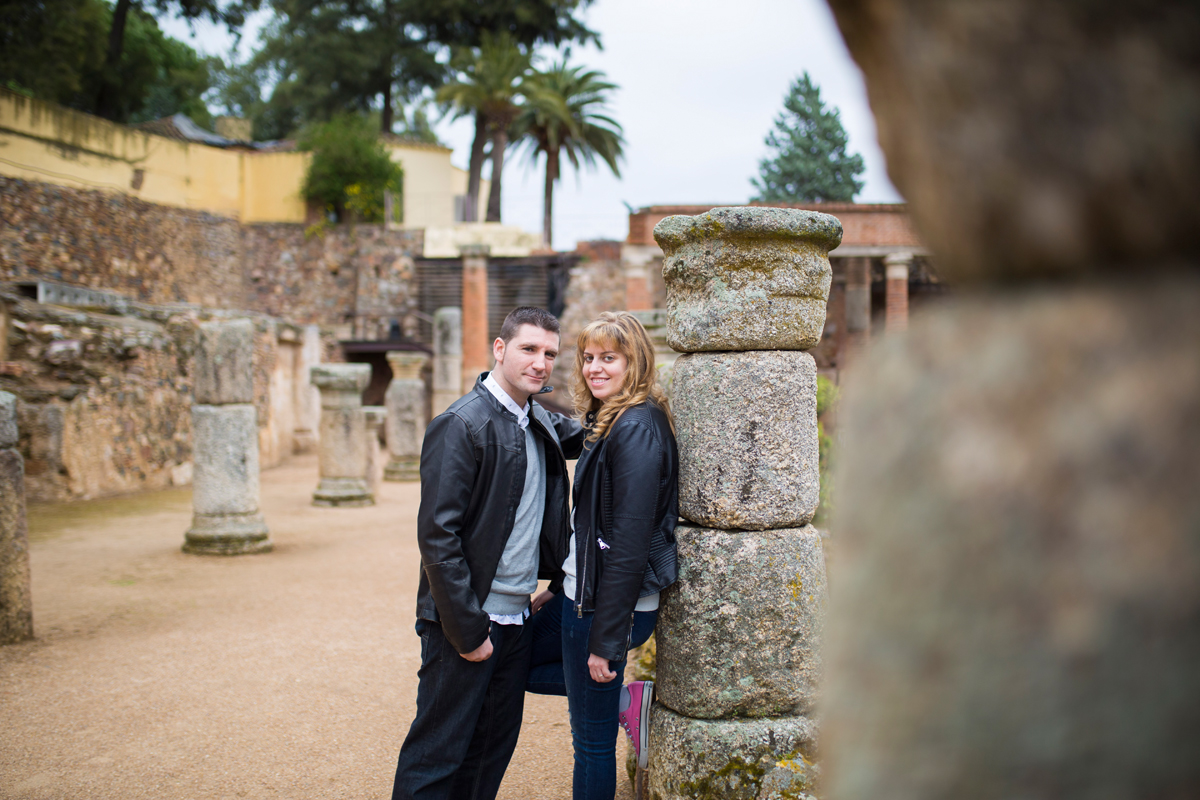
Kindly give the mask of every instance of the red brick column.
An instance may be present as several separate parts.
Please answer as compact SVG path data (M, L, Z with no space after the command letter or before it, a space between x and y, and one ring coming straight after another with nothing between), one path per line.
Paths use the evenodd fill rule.
M625 277L626 299L625 308L630 311L650 310L652 306L649 284L649 278L646 266L626 264L624 269Z
M466 245L461 248L463 263L462 305L462 391L470 391L480 373L492 369L492 345L488 330L488 292L487 269L490 248L486 245Z
M906 330L908 323L908 290L909 270L913 255L906 253L896 253L885 257L886 291L885 330L889 332Z
M842 355L839 361L839 370L851 365L860 351L866 346L870 333L871 305L871 266L870 259L866 257L855 257L846 259L846 278L844 300L846 332Z

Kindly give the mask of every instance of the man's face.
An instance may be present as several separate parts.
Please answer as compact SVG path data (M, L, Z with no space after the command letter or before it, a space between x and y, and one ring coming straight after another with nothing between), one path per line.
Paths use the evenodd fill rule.
M534 325L524 324L519 327L515 336L507 343L497 337L492 348L497 367L493 374L500 386L519 404L524 404L528 397L543 388L550 377L559 348L559 335Z

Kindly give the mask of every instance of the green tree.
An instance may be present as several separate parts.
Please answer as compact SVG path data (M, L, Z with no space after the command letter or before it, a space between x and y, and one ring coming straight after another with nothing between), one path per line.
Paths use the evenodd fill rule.
M99 73L93 109L97 115L111 119L120 119L120 99L124 92L122 85L125 41L130 19L136 19L136 11L147 12L147 5L160 13L174 12L188 20L206 17L235 31L244 23L246 15L260 6L260 0L117 0L110 19L106 55Z
M765 139L770 154L759 163L759 178L751 180L758 193L754 200L760 202L852 201L864 184L858 178L865 170L861 155L847 153L848 137L842 125L836 108L826 108L819 90L806 72L792 84L784 102L784 110L776 119L774 128Z
M112 23L113 7L102 0L47 0L41 3L2 1L0 7L0 82L36 97L86 111L93 111L95 97L105 79L105 38ZM186 113L204 126L211 121L202 95L210 88L215 59L200 58L190 46L164 35L154 18L140 8L134 8L126 19L121 59L116 72L116 83L109 97L109 118L122 122L138 122L178 113Z
M593 169L601 160L619 177L618 161L623 157L622 127L605 112L609 94L618 87L605 79L604 73L566 64L565 60L554 64L544 71L535 71L526 81L525 95L527 99L514 125L516 135L528 144L533 160L545 154L543 244L548 247L552 246L554 184L561 178L562 153L577 171L583 163Z
M327 122L311 124L304 129L298 143L301 150L311 151L313 155L301 192L307 200L318 202L344 222L352 217L365 222L375 222L383 219L384 191L390 191L400 195L402 191L403 172L401 166L391 159L374 123L364 115L338 114Z
M470 157L468 184L468 221L473 221L477 207L485 144L491 141L492 176L485 221L500 221L502 174L510 127L517 115L525 80L531 69L532 56L506 32L494 35L484 32L480 48L460 52L455 60L460 70L459 78L439 88L436 95L438 101L453 107L458 115L471 114L475 117L475 135Z

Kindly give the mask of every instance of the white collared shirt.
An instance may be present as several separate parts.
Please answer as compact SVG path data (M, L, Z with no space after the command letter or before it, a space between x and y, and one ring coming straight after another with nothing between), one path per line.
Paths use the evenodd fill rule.
M482 383L504 407L515 415L520 429L523 430L529 425L528 416L531 408L528 399L524 408L519 407L509 394L501 388L497 381L493 377L491 371Z

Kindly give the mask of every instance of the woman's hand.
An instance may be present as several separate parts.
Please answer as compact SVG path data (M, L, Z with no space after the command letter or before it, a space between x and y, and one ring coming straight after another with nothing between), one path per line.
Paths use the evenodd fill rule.
M589 654L588 662L588 666L591 677L594 681L601 683L608 683L617 677L616 672L609 670L610 661L593 654Z
M531 614L535 614L548 602L555 596L553 593L548 590L543 590L543 591L534 596L531 603Z

